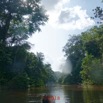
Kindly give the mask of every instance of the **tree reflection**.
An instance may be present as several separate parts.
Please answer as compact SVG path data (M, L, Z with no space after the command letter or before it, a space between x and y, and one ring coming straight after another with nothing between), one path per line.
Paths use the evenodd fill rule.
M97 89L93 87L89 88L87 87L83 89L83 95L84 103L103 103L103 91L97 90L95 90Z

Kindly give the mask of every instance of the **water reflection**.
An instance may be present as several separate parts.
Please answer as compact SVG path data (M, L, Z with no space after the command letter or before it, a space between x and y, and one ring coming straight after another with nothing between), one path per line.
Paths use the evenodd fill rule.
M91 89L89 88L84 89L83 91L83 95L84 103L103 103L103 90L100 89L100 87L97 91L96 88L92 87Z
M60 99L59 100L55 100L55 103L70 103L68 99L66 97L65 93L63 89L64 88L60 86L59 88L59 86L57 87L51 88L50 91L51 95L58 97L60 97Z
M87 88L83 88L78 86L53 86L55 87L41 88L29 89L24 91L14 90L0 90L0 103L41 103L42 97L45 95L50 95L56 97L60 97L60 98L58 101L56 98L55 103L103 103L103 86L102 88L98 87Z

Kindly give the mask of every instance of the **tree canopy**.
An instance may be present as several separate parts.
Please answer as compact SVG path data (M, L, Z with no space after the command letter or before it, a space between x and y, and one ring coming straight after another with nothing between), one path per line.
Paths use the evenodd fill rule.
M40 26L45 24L45 23L48 19L47 14L46 16L45 11L42 7L40 3L40 0L1 0L0 5L0 43L2 43L6 45L13 45L22 44L24 41L26 39L35 32L41 30L40 27Z
M63 50L64 50L65 54L66 54L67 60L70 60L72 64L72 70L71 74L70 74L64 79L64 83L73 84L78 84L84 82L82 83L93 84L103 84L103 74L102 76L103 72L103 64L102 66L103 58L103 25L98 26L100 27L96 26L94 26L94 27L84 32L83 32L79 35L75 35L70 37L66 45Z
M50 80L54 82L56 81L55 78L54 73L51 69L51 66L46 64L43 62L44 58L44 54L43 53L39 53L35 54L27 51L31 48L30 42L29 44L27 41L27 39L33 34L37 31L39 31L41 30L41 26L45 24L47 22L48 18L45 11L42 6L40 0L1 0L0 3L0 86L5 86L13 88L25 88L33 86L33 87L38 86L42 86L46 85L47 82L48 84L48 80Z

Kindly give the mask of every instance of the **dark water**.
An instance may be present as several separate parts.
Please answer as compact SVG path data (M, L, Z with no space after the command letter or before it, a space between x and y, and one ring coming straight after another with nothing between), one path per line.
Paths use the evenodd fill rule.
M92 87L88 87L84 88L79 86L55 86L53 87L39 88L24 90L1 90L0 88L0 103L41 103L41 98L42 100L43 95L52 95L56 100L55 99L55 103L103 103L103 87L97 87L99 86ZM59 96L59 99L57 99L58 98Z

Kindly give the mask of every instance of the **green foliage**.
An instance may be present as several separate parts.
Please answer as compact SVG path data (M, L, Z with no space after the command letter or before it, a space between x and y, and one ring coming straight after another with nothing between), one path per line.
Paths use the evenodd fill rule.
M64 51L66 55L68 61L69 60L70 60L72 64L72 70L71 74L70 74L64 79L64 83L73 84L77 84L81 83L81 79L83 83L88 84L95 84L102 85L103 83L103 63L102 65L103 59L103 25L98 26L100 27L94 26L94 27L90 29L85 32L81 33L81 35L73 36L68 40L68 42L64 48Z
M27 42L27 39L33 34L37 31L38 31L42 30L40 28L42 24L43 26L48 19L47 15L45 14L45 10L43 9L41 5L40 0L1 0L0 3L0 85L4 86L8 86L12 88L26 88L32 86L44 86L48 80L48 76L49 78L49 80L54 81L54 78L50 72L54 73L53 72L50 67L49 71L48 69L47 71L46 66L43 61L44 60L44 56L43 53L37 53L37 55L36 55L33 53L28 52L28 51L30 48L30 43Z
M100 60L101 59L97 59L95 58L91 55L87 55L83 60L83 61L82 65L83 69L81 72L81 75L83 79L84 83L89 84L100 84L98 85L103 84L103 66Z
M96 22L99 24L103 23L102 21L103 19L103 8L102 8L98 6L94 9L93 8L94 13L94 17L91 18L95 19L99 18L99 21ZM102 0L102 2L103 2L103 1Z
M53 72L50 64L45 64L44 66L46 73L46 83L52 82L53 83L57 82L57 80L56 82L57 78L54 72Z
M0 29L0 43L2 43L2 44L11 46L14 45L20 45L24 42L22 41L25 40L33 33L37 31L41 31L40 26L45 24L45 23L48 19L46 13L45 15L45 11L40 4L40 0L25 0L27 1L21 0L1 0L0 5L0 24L1 22Z
M90 78L91 74L90 72L91 72L93 68L90 66L92 63L93 58L94 59L92 55L86 55L86 56L83 60L82 64L83 70L79 73L81 73L81 76L85 83L89 83L87 84L93 83Z
M16 76L9 81L8 83L7 81L7 86L10 88L17 89L15 88L23 89L28 88L29 83L29 79L27 78L29 78L27 74L28 73L23 72L25 73L21 73Z
M65 53L67 58L67 61L71 61L72 66L72 70L71 75L69 75L64 79L64 83L68 84L67 83L71 84L69 83L73 84L77 84L81 83L80 71L82 70L81 66L83 57L84 57L84 52L83 43L81 39L81 36L79 35L74 35L76 36L71 36L68 41L63 50L64 50ZM70 79L71 77L71 81Z
M28 53L26 64L26 65L25 69L30 79L30 85L35 86L42 86L43 83L42 82L43 78L44 80L43 76L45 73L43 62L39 57L39 61L38 58L35 54L31 53Z
M64 79L64 81L61 81L65 84L76 84L75 81L74 79L73 81L73 76L69 74L70 75L67 75Z
M0 85L5 86L3 85L13 88L27 88L28 86L30 87L45 86L48 81L52 82L56 82L54 73L51 69L50 65L49 64L45 64L43 63L43 59L44 57L42 53L38 53L36 56L34 53L30 53L26 50L25 46L21 45L23 46L6 47L2 47L2 49L0 49L0 54L1 52L0 59Z

